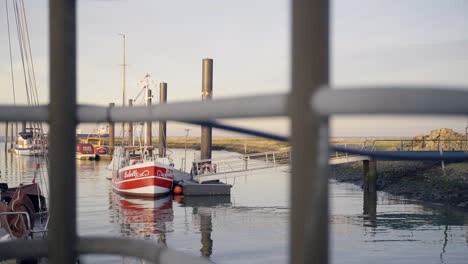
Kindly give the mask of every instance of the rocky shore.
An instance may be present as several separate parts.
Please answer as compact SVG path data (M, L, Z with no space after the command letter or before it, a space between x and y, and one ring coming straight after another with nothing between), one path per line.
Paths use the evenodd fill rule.
M377 190L384 191L396 195L403 196L407 198L430 202L444 204L463 209L468 209L468 162L459 162L445 163L445 172L442 168L442 163L439 161L430 162L426 161L392 161L380 162L377 162ZM428 135L421 135L414 138L416 141L406 143L408 148L410 147L415 150L435 150L439 149L450 150L465 150L465 136L457 133L450 129L443 128L434 130ZM331 167L331 177L338 181L354 183L362 186L363 180L363 173L362 162L356 162L347 164L335 165ZM442 141L447 139L455 139L461 141Z
M443 204L448 204L459 208L468 209L468 162L445 164L445 176L440 162L394 161L378 162L377 167L378 176L377 181L377 190L382 191L412 199ZM363 180L363 175L362 162L357 162L353 163L337 165L331 166L331 177L338 181L353 183L362 186Z

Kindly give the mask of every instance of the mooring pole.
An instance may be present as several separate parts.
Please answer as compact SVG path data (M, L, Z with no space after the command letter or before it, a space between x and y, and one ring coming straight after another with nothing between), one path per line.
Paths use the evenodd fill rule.
M8 138L9 124L7 121L5 124L5 135L4 139L5 149L4 148L5 152L8 150Z
M152 123L151 121L147 121L146 132L146 140L145 145L148 146L152 146ZM150 107L151 107L152 101L152 93L148 86L147 91L147 106Z
M133 128L133 122L129 122L128 127L129 143L129 145L134 145ZM130 98L128 102L130 108L131 107L133 106L133 100L131 99Z
M109 122L109 147L112 154L114 152L115 144L115 123L113 122ZM110 102L109 107L114 107L115 105L115 103L111 103Z
M376 188L377 178L377 169L375 160L364 160L363 163L363 186L363 214L365 215L365 219L370 221L370 226L375 226L376 217L377 209L377 192Z
M162 157L166 157L167 140L166 136L167 134L166 125L166 121L164 120L160 120L159 123L159 156ZM160 104L165 104L167 101L167 83L163 82L161 83L160 84Z
M203 59L202 82L202 100L211 100L212 96L213 84L213 60L208 58ZM207 159L211 159L212 145L212 127L202 126L201 131L201 160Z
M363 167L364 187L363 185L364 192L376 192L377 174L376 160L364 160L363 163Z
M50 69L50 97L49 114L50 134L49 157L50 211L49 209L50 220L47 237L48 243L48 262L53 264L70 263L76 263L76 243L77 239L76 220L76 162L75 158L76 148L76 127L77 123L76 88L76 1L49 0L49 33Z
M16 133L14 133L14 127L15 126L11 125L10 136L10 149L13 149L14 147L14 140L15 140L14 138L17 133L17 123L15 123L16 129Z

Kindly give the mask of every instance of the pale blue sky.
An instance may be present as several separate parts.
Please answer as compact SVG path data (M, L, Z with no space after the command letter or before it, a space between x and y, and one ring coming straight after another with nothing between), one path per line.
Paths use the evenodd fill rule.
M201 98L201 59L207 57L214 58L214 94L216 98L287 91L289 87L290 43L290 1L279 0L249 1L192 0L180 1L83 1L78 1L78 64L78 98L80 103L105 104L112 101L121 103L121 39L117 34L124 31L127 35L127 95L134 96L138 91L137 81L148 71L156 81L168 81L168 101L197 100ZM468 2L463 0L413 0L409 1L375 0L356 1L338 0L332 2L332 83L338 85L375 84L448 84L468 87ZM354 118L334 118L332 125L332 136L409 136L426 132L439 127L449 127L461 131L466 124L465 118L431 118L358 117ZM45 103L48 97L47 78L47 1L25 0L27 9L34 55L42 99ZM5 2L0 3L0 79L1 103L12 102L5 16ZM251 126L284 133L289 129L287 123L280 120L264 120L245 123ZM169 134L182 135L184 126L170 124ZM16 51L16 77L20 77L18 56ZM18 84L18 97L24 98L23 87Z

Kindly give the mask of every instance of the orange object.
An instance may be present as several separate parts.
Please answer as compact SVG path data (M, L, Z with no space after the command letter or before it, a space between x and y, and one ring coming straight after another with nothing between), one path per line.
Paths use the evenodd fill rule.
M183 202L184 197L181 195L174 195L174 199L175 201L180 203Z
M183 188L179 186L176 186L173 190L174 194L181 194L183 192Z

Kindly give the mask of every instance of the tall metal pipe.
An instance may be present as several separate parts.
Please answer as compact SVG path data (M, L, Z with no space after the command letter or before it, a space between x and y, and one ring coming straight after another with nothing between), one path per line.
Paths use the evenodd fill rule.
M208 58L204 58L202 66L202 100L211 100L212 96L213 84L213 60ZM212 127L202 126L201 131L201 159L211 159L212 145Z
M289 99L289 111L291 116L292 132L291 142L292 148L292 171L290 188L291 202L290 227L290 263L328 263L328 179L327 175L328 157L328 119L322 119L315 113L311 113L310 99L312 95L319 87L328 85L329 81L329 0L293 0L292 9L292 88Z
M152 146L152 122L150 121L147 122L146 131L146 140L145 145L148 146ZM148 88L147 91L147 103L148 107L150 107L152 103L152 94L151 89Z
M164 157L166 156L167 142L167 135L166 122L165 120L161 120L160 122L159 120L159 155L160 157ZM163 82L161 83L160 84L160 104L165 104L167 101L167 83Z
M133 122L129 122L128 125L128 130L129 140L128 144L130 145L134 145L133 128ZM131 99L129 99L128 103L129 107L132 107L133 105L133 100Z
M76 257L76 242L77 238L76 227L76 167L75 163L76 139L76 68L76 2L72 0L67 1L57 0L49 0L50 64L50 131L49 164L50 190L50 219L48 235L48 261L53 264L70 263L75 263Z
M112 153L114 152L115 144L115 123L113 122L109 122L109 144L110 152ZM115 105L115 103L109 103L109 107L114 107Z

